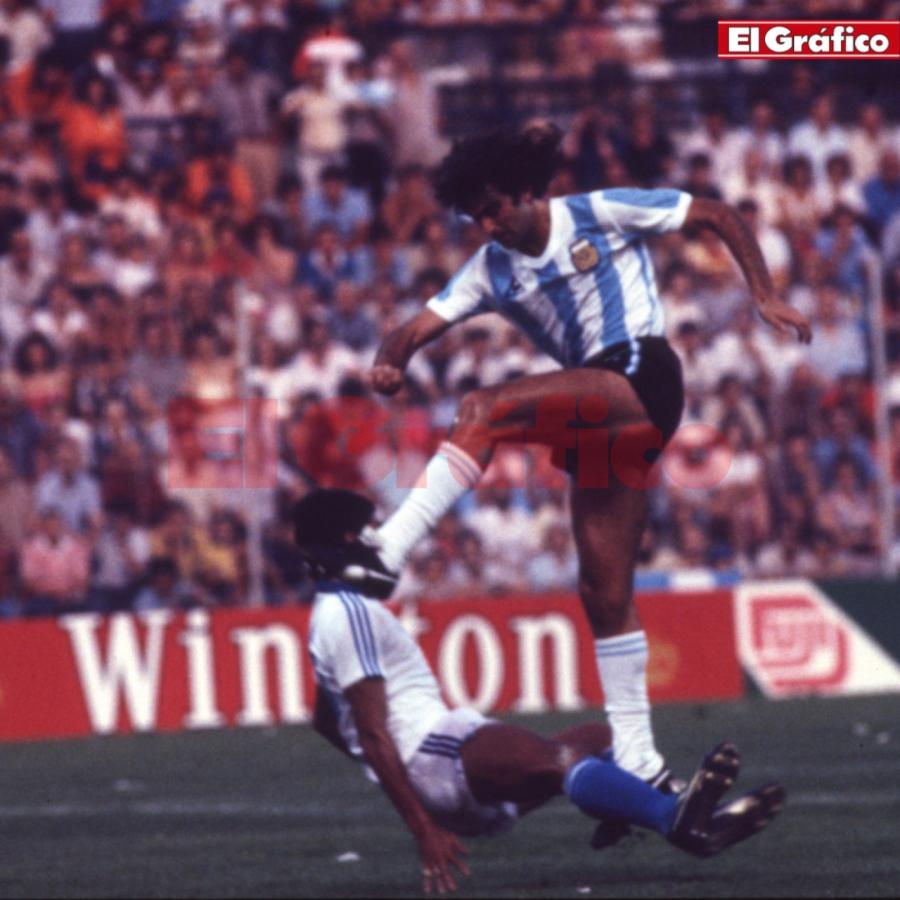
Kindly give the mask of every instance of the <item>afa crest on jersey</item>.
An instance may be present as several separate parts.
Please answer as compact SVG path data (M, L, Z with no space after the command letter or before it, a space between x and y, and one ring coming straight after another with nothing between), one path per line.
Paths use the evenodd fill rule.
M570 245L569 250L572 261L577 271L581 272L585 272L595 267L599 261L599 254L597 249L591 241L586 238L582 238Z

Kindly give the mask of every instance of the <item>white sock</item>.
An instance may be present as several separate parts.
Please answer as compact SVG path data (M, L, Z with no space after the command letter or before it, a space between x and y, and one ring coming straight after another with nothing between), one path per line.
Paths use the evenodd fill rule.
M613 756L616 764L640 778L649 779L658 774L665 763L655 747L651 725L646 675L649 654L645 632L641 630L609 638L595 639L595 647L598 669L605 696L605 707L613 738Z
M458 499L476 484L482 475L482 469L469 453L445 440L427 465L417 483L394 513L377 532L381 544L380 555L387 568L399 573L411 551L452 507Z

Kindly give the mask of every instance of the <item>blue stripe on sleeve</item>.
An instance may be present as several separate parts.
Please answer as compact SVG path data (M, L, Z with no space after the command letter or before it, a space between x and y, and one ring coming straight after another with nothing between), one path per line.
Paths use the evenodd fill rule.
M419 748L419 752L428 755L438 756L453 760L458 759L458 753L423 746Z
M583 360L583 332L578 316L577 301L566 279L562 276L556 264L552 260L536 272L541 289L550 300L564 326L563 342L567 365L579 365Z
M573 218L578 236L589 236L600 252L600 260L595 268L595 281L601 304L602 326L602 339L604 347L629 340L625 322L625 306L621 282L612 260L612 253L608 240L600 227L593 210L589 196L583 194L566 198L566 203Z
M370 677L378 676L382 674L378 668L377 661L373 661L368 647L362 633L360 623L357 617L357 611L346 594L341 593L339 597L347 613L355 646L364 674Z
M649 190L636 188L612 188L601 192L604 200L645 208L673 209L678 205L682 192L672 188L662 188Z
M564 362L556 345L540 323L519 303L510 296L513 275L510 257L497 245L491 242L487 249L488 272L491 283L498 312L518 326L531 340L537 347L560 363Z
M432 732L427 735L426 740L435 740L458 744L464 743L463 739L453 735Z
M376 674L381 674L378 658L377 647L369 613L363 601L358 595L348 594L348 598L356 609L361 628L361 634L374 669Z
M626 639L621 639L610 645L603 642L603 646L599 646L595 645L595 652L598 657L627 650L631 650L643 648L646 649L648 647L645 634L638 633L634 637Z
M355 621L348 602L343 596L340 596L341 603L344 607L347 614L350 625L352 637L358 658L365 674L370 674L367 668L365 655L357 629L357 625Z
M462 741L443 738L439 739L434 735L428 737L422 742L422 746L426 746L447 750L458 750L462 745Z
M369 614L363 602L359 596L348 592L345 595L354 611L362 644L372 675L382 675L379 663L376 644Z

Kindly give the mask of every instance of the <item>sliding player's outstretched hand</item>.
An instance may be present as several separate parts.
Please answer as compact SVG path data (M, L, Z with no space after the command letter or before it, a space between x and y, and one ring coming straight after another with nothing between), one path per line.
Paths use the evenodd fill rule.
M810 322L800 312L783 302L776 300L771 300L759 307L760 314L765 321L780 332L784 333L791 329L795 330L799 340L803 343L810 344L812 337L812 332Z
M469 870L462 857L469 853L454 835L434 825L418 838L420 855L422 863L423 889L426 894L430 894L435 887L440 895L456 889L457 885L450 870L452 864L461 874L470 875Z
M392 395L398 392L403 385L404 381L404 374L402 370L394 366L382 364L373 367L369 374L369 380L374 390L382 394L388 395Z

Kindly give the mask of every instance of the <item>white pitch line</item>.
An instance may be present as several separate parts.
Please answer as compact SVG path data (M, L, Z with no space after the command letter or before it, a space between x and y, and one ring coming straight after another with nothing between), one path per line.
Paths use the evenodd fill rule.
M893 775L900 772L900 758L896 759L850 761L843 763L792 762L781 764L760 765L751 763L741 767L741 780L751 780L762 777L773 777L786 779L795 774L805 777L812 776L819 778L836 777L849 775L858 777L862 774L867 775Z
M788 790L787 806L823 806L868 807L900 805L900 791L854 791L838 792L834 791L806 792L792 794Z
M250 801L246 802L192 802L160 800L156 801L97 803L78 803L17 804L0 807L0 819L88 817L95 816L107 816L120 814L148 817L172 816L177 817L211 816L304 817L315 816L313 806L269 804Z
M187 818L208 816L274 818L306 818L317 817L315 806L277 804L249 801L220 802L155 800L138 802L17 804L0 806L0 819L46 819L100 817L123 815L151 818L162 817L180 817ZM900 806L900 791L810 791L788 794L787 806L791 808L802 807L881 807Z

